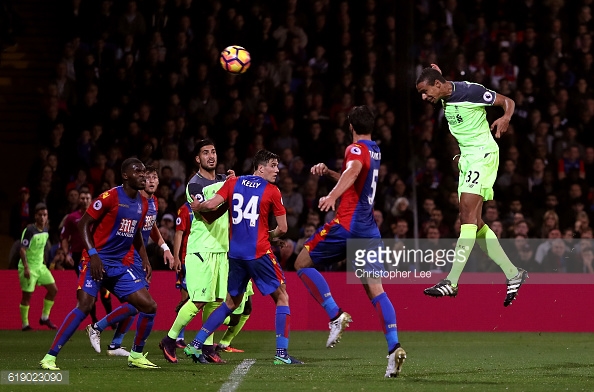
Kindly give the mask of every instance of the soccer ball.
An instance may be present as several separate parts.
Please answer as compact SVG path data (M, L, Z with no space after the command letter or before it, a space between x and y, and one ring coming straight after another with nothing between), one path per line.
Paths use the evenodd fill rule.
M229 46L222 51L220 55L220 63L223 68L227 71L234 74L241 74L247 71L251 64L251 57L249 52L244 48L240 46Z

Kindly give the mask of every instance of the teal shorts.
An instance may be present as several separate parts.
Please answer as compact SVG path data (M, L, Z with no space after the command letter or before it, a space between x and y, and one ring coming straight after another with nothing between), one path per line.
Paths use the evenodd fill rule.
M468 154L461 155L458 162L459 172L458 196L460 197L462 193L467 193L481 195L484 201L493 200L494 196L493 186L496 181L499 163L499 152Z

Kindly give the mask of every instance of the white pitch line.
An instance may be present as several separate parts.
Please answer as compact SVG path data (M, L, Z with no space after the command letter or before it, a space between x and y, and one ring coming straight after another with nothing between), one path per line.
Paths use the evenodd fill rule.
M245 376L248 372L250 368L256 361L255 359L245 359L236 367L230 375L228 380L223 384L219 390L219 392L234 392L239 386L241 382Z

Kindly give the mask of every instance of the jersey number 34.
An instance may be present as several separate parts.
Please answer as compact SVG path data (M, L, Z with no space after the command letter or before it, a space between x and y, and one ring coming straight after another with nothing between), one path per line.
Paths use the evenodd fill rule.
M259 217L258 206L259 196L251 196L244 208L244 199L243 195L238 193L234 193L233 196L232 217L232 221L234 225L238 224L245 219L249 220L250 227L256 227L256 224Z

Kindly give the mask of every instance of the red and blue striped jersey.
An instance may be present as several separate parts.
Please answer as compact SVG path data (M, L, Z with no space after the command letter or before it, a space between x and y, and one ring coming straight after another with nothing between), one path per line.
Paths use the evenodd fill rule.
M230 205L230 234L229 257L244 260L253 260L272 252L269 240L269 214L273 213L275 217L285 215L286 211L282 203L281 193L278 188L259 176L249 175L229 178L218 192Z
M147 202L148 208L145 216L144 223L141 230L142 236L145 247L148 243L152 229L155 224L157 220L158 208L158 202L157 198L152 194L148 199L142 196L143 200ZM138 252L132 245L131 251L133 252L134 262L138 265L142 265L142 260Z
M192 225L192 221L194 217L190 204L186 202L179 208L178 212L178 216L176 220L176 231L182 231L182 241L180 249L180 259L183 265L185 263L185 259L187 248L187 244L190 231Z
M356 236L364 238L369 238L380 237L379 230L373 218L373 208L378 179L381 156L380 149L374 141L365 140L361 140L348 146L345 151L345 156L342 171L346 169L348 162L356 160L362 162L362 168L355 182L351 187L347 189L341 197L337 211L335 220L346 229Z
M148 209L148 200L138 193L135 199L131 199L125 192L122 186L118 186L103 193L93 202L86 212L97 221L93 225L93 236L95 247L102 262L108 265L133 265L134 257L128 257L133 243L135 235L139 228L143 228L145 215ZM88 260L88 254L86 249L82 255Z

